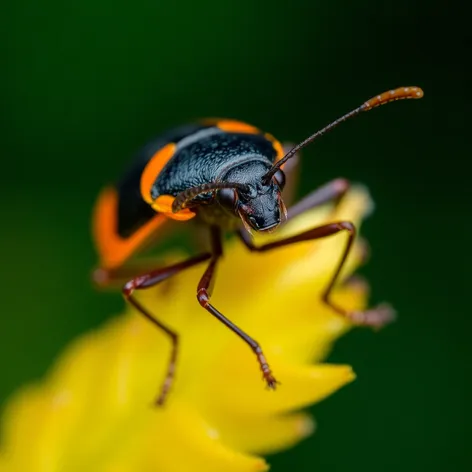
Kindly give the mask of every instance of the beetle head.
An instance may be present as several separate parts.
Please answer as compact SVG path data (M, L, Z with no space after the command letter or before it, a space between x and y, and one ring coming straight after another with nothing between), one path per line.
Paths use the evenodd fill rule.
M273 232L286 217L286 209L281 197L281 191L285 183L285 177L281 169L267 182L262 182L262 176L267 172L267 168L262 162L249 162L234 168L225 176L225 180L245 184L246 189L225 188L218 192L218 202L227 210L239 216L248 231L254 230L258 232Z

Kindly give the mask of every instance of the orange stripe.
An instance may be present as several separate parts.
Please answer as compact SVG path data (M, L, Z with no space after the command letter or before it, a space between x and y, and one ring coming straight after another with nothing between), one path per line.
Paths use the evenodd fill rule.
M148 240L167 219L164 215L157 215L144 225L128 238L124 239L117 234L117 207L118 205L116 189L109 187L103 190L99 196L95 209L93 217L92 226L93 234L98 253L100 258L100 262L103 268L115 268L122 265L145 244Z
M169 143L154 154L145 168L141 176L140 187L141 194L144 200L151 205L153 209L169 218L179 221L186 221L197 215L186 208L176 213L172 213L172 205L174 197L167 195L163 195L154 200L152 199L151 192L152 187L159 174L167 163L175 153L176 147L176 143Z
M275 163L277 162L284 157L285 153L285 152L282 145L281 144L278 140L274 138L274 136L269 133L265 133L265 137L272 143L273 147L276 152L276 156L274 162ZM283 165L282 168L284 167Z
M141 176L140 187L141 195L146 202L152 204L153 200L151 196L151 190L153 185L159 174L170 159L174 155L176 147L176 143L169 143L155 153L146 166Z
M238 133L259 134L262 132L258 128L240 121L232 120L222 120L215 123L215 126L223 131L227 132Z
M185 221L191 219L197 215L189 209L185 208L176 213L173 213L172 208L173 201L175 200L175 197L168 195L160 195L152 204L152 208L159 212L163 214L167 217L179 221Z

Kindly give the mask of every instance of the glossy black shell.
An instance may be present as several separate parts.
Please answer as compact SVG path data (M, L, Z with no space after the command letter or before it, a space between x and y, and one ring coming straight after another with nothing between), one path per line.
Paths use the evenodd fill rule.
M152 199L155 199L161 195L175 195L188 188L221 179L231 169L248 161L258 161L270 168L277 154L272 142L263 134L236 133L222 131L214 125L189 124L168 131L149 143L136 155L132 165L117 184L118 198L118 233L123 237L128 237L157 214L142 198L140 188L141 175L147 164L158 150L170 143L176 143L176 151L156 178L151 190ZM203 195L200 200L206 200Z

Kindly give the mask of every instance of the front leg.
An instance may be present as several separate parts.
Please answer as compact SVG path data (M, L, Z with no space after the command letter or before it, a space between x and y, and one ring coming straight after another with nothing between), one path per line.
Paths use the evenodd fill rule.
M331 294L354 243L356 235L356 228L351 222L345 221L340 221L313 228L303 232L300 234L258 246L255 245L251 237L245 230L241 228L238 233L239 237L250 251L264 252L299 242L319 239L334 235L340 232L346 232L348 236L348 240L343 252L341 259L330 281L322 294L322 301L329 306L337 313L347 318L356 324L376 327L380 327L392 321L395 317L395 312L389 305L381 305L372 309L364 311L355 311L351 312L336 304L331 299ZM297 207L306 210L325 202L330 199L326 197L333 196L339 198L340 193L333 191L337 188L343 189L341 185L331 183L308 196L308 201L312 205L308 205L304 198ZM296 215L302 211L297 210ZM341 194L341 196L345 193L345 189Z
M307 195L297 203L288 208L287 220L291 219L308 210L322 205L331 201L334 201L335 206L339 205L342 199L350 188L350 184L349 181L343 178L337 178L318 188Z
M303 198L298 203L293 204L298 186L300 173L300 154L298 151L292 158L283 165L282 169L286 177L286 185L282 192L283 201L288 208L288 219L292 218L302 213L306 210L323 204L329 201L334 200L337 206L350 187L349 181L343 178L337 178L318 188ZM284 154L287 154L294 146L292 143L283 143Z

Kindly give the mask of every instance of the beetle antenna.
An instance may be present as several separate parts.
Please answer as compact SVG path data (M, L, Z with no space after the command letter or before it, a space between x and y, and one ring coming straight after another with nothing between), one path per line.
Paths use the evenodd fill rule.
M244 192L249 192L249 186L244 184L231 182L211 182L213 183L208 183L198 186L190 188L178 194L175 198L172 205L172 211L176 213L186 207L187 204L198 195L210 192L214 190L218 190L222 189L231 188L240 190Z
M372 109L390 102L403 99L415 99L422 98L424 93L421 88L414 86L402 87L382 93L370 99L357 108L339 118L320 130L313 134L290 150L285 156L272 166L270 170L263 176L263 183L267 184L277 171L286 161L294 156L297 152L341 123L365 111L369 111Z

